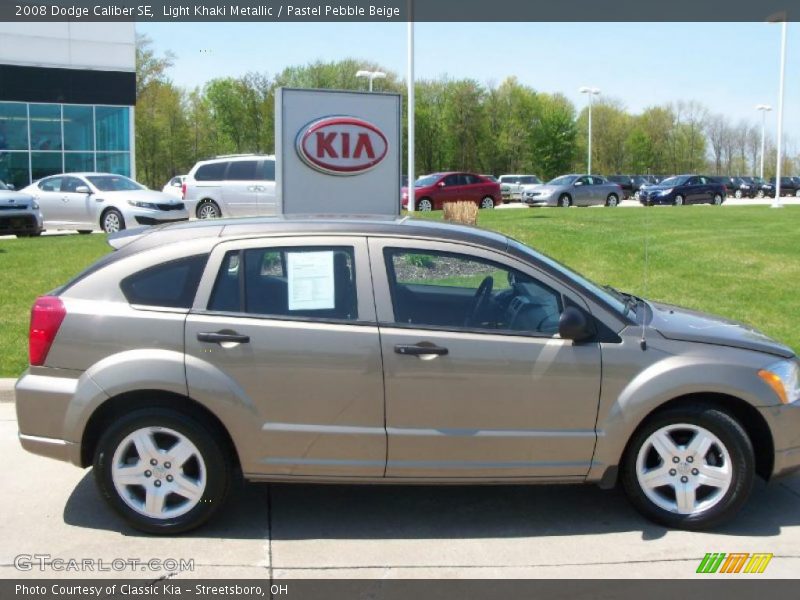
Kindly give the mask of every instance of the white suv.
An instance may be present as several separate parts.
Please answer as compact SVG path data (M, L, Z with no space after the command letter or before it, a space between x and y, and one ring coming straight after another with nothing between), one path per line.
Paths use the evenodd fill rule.
M232 216L274 215L279 213L275 182L275 155L239 155L222 156L196 163L187 176L183 185L183 198L191 218L205 219Z

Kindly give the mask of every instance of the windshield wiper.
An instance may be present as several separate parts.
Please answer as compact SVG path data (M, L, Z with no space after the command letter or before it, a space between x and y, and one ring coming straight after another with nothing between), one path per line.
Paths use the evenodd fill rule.
M621 300L625 307L626 311L634 310L642 300L641 298L629 293L620 291L609 285L602 286Z

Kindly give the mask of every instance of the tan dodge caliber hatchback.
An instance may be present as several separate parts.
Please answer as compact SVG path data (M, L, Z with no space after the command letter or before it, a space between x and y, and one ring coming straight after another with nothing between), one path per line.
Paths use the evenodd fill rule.
M151 533L178 533L200 525L222 506L235 473L251 480L380 483L593 483L609 488L620 480L634 506L649 518L671 527L709 528L734 515L746 501L756 474L768 480L800 467L800 387L797 358L790 349L741 324L600 287L524 245L497 233L421 220L352 217L347 219L273 218L201 221L117 234L109 241L117 250L33 305L30 333L30 367L16 383L20 443L29 451L93 468L101 495L133 526Z

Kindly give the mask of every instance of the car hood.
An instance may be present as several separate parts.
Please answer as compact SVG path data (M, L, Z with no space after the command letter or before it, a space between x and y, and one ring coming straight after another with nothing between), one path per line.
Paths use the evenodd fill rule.
M556 186L544 184L537 184L533 185L529 185L524 188L524 191L533 191L538 192L542 195L549 195L564 189L564 186Z
M175 204L182 201L180 199L160 191L150 190L133 190L129 191L98 191L96 195L109 199L113 199L132 200L162 204Z
M719 345L761 352L791 359L795 354L792 349L770 338L759 331L743 323L673 305L650 302L653 313L651 326L668 339Z
M1 205L7 208L12 207L21 209L30 207L33 197L29 194L13 191L2 190L0 193L0 205Z
M681 187L679 186L666 186L659 184L645 184L640 187L641 190L648 191L653 191L666 190L671 189L675 187Z

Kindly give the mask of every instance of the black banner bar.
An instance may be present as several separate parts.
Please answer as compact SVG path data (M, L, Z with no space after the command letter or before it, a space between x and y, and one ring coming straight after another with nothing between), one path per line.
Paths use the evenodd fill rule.
M423 22L695 22L777 21L800 19L800 4L795 0L484 0L345 0L336 2L269 0L205 0L200 2L185 0L46 0L39 2L28 0L4 0L0 5L0 21L18 22L69 21L128 21L195 22L203 21L274 22L392 22L416 21Z

